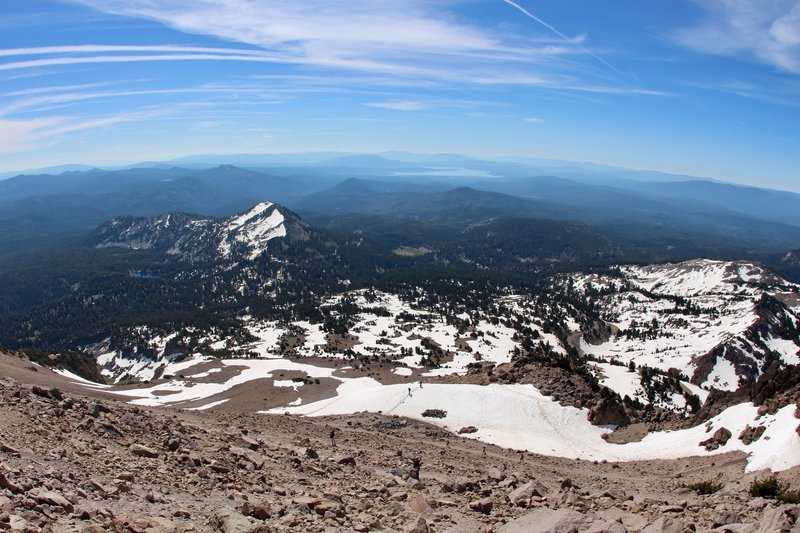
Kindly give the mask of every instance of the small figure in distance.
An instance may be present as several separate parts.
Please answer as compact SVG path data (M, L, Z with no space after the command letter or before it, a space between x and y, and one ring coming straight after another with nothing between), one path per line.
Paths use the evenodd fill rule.
M414 457L412 460L412 468L410 476L415 480L419 480L420 471L421 465L421 459L418 457Z
M329 435L331 442L332 447L336 447L335 438L335 428L332 428L329 434Z

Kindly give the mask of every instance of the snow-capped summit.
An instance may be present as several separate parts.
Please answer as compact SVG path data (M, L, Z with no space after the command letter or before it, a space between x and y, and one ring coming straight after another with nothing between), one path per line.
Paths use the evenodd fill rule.
M164 251L190 261L224 259L239 260L243 259L254 260L269 249L269 243L275 239L286 239L290 241L309 239L307 226L295 214L276 204L269 202L261 202L242 214L221 219L176 213L167 214L152 218L121 217L114 219L98 228L94 235L96 247L120 247L134 249L151 249Z
M286 236L287 232L285 224L286 218L276 205L269 202L261 202L244 214L226 219L227 224L221 233L221 240L218 248L221 254L226 257L230 256L232 245L241 244L249 248L248 259L254 259L266 250L267 243L272 239Z

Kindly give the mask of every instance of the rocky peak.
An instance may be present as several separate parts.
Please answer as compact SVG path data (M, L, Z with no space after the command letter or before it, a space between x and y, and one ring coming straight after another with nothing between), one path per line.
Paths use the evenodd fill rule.
M254 260L268 249L274 239L289 241L307 240L309 236L308 227L298 216L279 205L269 202L262 202L243 213L220 219L180 213L170 213L151 218L125 217L116 218L104 224L94 232L93 237L96 248L117 247L133 249L151 249L165 252L193 262L224 259L239 260Z

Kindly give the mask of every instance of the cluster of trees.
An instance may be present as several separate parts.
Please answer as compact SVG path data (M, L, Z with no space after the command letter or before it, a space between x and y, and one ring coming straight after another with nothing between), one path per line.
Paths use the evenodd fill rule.
M666 372L660 369L649 367L645 365L639 366L640 382L645 392L648 402L652 404L659 402L669 404L673 403L672 396L677 395L683 396L688 410L693 413L700 409L701 403L698 396L688 391L682 386L681 381L689 382L689 378L676 369L671 369Z

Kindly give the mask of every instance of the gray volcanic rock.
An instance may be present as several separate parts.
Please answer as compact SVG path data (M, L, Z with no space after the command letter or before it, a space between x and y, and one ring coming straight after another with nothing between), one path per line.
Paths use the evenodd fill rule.
M363 413L341 417L308 418L231 412L223 413L144 408L110 400L101 390L85 389L92 399L61 385L63 400L31 393L31 387L0 377L0 421L3 433L0 460L0 530L61 531L197 531L270 532L340 531L563 532L683 531L688 526L698 531L723 530L757 532L789 530L797 526L798 506L748 497L747 486L754 476L745 472L743 454L617 464L528 455L518 464L518 451L481 443L451 435L447 441L428 435L425 423L407 423L395 431L375 431L383 422L405 420ZM696 495L682 485L708 479L720 479L726 489L709 496ZM408 471L413 457L422 457L421 479L408 483L390 473ZM781 481L797 486L800 472L779 472ZM124 437L103 430L100 421L112 423ZM163 446L174 438L182 444L170 452ZM337 431L336 447L328 443L331 426ZM315 449L317 458L305 457L307 448Z
M591 521L587 515L570 509L556 509L540 508L504 525L498 529L498 533L559 533L584 530Z
M159 452L145 446L138 444L132 444L130 447L130 451L133 455L141 457L152 458L156 458L159 456Z

